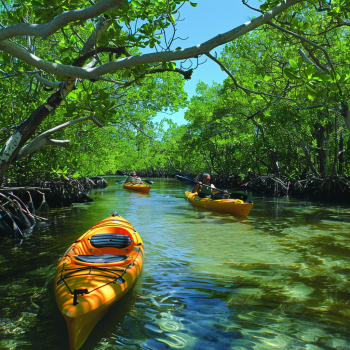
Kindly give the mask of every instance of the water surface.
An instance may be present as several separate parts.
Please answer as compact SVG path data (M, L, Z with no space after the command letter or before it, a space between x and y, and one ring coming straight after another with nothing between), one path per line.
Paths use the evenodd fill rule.
M144 241L146 252L143 270L134 288L111 308L91 333L81 350L114 349L209 349L277 349L299 350L336 349L350 350L349 320L350 312L350 284L348 280L350 269L350 212L346 206L338 206L292 199L250 196L255 204L248 218L193 207L185 198L186 185L169 180L156 180L149 195L129 191L114 183L117 178L108 177L109 187L91 192L96 203L76 205L69 209L52 210L48 217L52 222L39 224L21 240L5 239L0 242L0 349L69 349L66 324L55 304L52 281L59 259L76 238L116 210L138 230Z

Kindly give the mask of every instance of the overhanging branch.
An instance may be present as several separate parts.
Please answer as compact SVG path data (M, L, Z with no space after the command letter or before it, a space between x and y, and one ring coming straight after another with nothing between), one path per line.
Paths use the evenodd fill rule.
M284 28L274 23L270 22L268 22L268 24L275 28L280 30L293 36L299 39L303 42L307 43L312 46L322 51L323 52L330 67L334 75L335 78L337 74L336 72L333 64L328 54L327 50L308 39L302 36ZM341 95L342 95L342 91L338 82L336 80L336 84L339 90L340 94Z
M72 22L78 21L82 21L97 17L110 9L123 5L128 0L102 0L89 8L66 11L59 15L49 22L41 25L39 24L22 23L11 25L0 30L0 42L12 38L20 36L30 36L46 38L67 25Z
M266 96L274 98L286 100L296 104L297 105L302 108L304 108L305 107L298 102L292 99L283 96L275 95L263 92L260 92L248 89L240 85L239 85L237 80L228 70L222 63L209 53L206 53L206 55L220 66L229 76L233 81L236 87L242 90L248 94L252 94Z
M69 121L44 132L38 136L29 143L23 147L18 154L16 160L23 158L47 145L63 146L70 142L69 140L49 140L49 136L58 131L66 128L77 123L83 122L87 120L91 120L94 123L99 127L105 126L92 116L85 117Z
M209 40L199 45L180 50L152 53L123 58L113 62L109 62L97 67L91 68L84 68L76 67L49 62L42 59L21 48L14 43L7 40L0 42L0 50L4 51L21 60L39 69L58 75L87 79L93 79L98 80L99 77L111 72L142 64L146 64L181 60L196 57L209 52L216 47L227 43L236 39L269 22L273 18L290 7L302 1L303 0L284 0L266 13L252 20L225 33L220 34ZM24 27L16 32L16 35L25 35L38 36L33 27L34 32L28 32L27 28L28 24L20 24ZM123 2L120 0L103 0L94 6L98 6L100 3L119 4ZM11 35L3 35L0 37L0 41L11 37ZM77 11L87 11L86 10L75 10ZM45 36L40 32L40 36ZM52 21L47 26L52 26L53 24L49 25Z

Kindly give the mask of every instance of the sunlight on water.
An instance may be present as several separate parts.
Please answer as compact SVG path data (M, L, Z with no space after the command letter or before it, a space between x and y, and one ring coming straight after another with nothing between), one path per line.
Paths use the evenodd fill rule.
M350 350L349 322L350 312L350 284L348 280L350 269L350 214L346 206L333 206L288 198L251 197L255 203L249 217L241 217L194 207L185 199L184 191L189 188L177 182L156 179L150 194L141 194L123 189L123 185L114 185L116 178L109 177L110 187L92 192L95 203L76 205L72 208L52 211L49 215L51 222L39 224L21 240L3 239L0 246L0 349L68 349L68 334L65 322L55 304L52 287L52 280L59 258L73 241L96 223L116 210L136 228L143 238L146 250L144 268L134 288L104 316L91 333L81 350L114 349L236 349L273 349L308 350L327 349Z

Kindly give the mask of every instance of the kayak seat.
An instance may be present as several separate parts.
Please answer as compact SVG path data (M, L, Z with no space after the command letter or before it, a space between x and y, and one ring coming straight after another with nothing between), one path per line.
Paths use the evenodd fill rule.
M127 255L125 255L124 255L102 254L104 255L77 255L75 258L80 261L87 263L94 263L101 264L118 262L127 259Z
M124 248L128 247L131 243L131 239L128 235L120 234L96 234L98 235L93 235L90 240L90 244L94 247L99 248Z

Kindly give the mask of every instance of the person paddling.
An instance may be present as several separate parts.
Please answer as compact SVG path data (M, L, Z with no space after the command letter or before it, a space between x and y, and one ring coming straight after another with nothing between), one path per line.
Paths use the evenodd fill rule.
M140 177L138 177L135 171L133 171L131 176L128 177L125 182L131 182L135 184L144 184Z
M204 172L202 182L197 182L197 183L194 188L193 187L192 193L196 193L197 192L199 197L202 198L206 198L210 197L213 199L225 199L226 197L222 194L217 193L217 191L214 185L210 183L210 175Z

